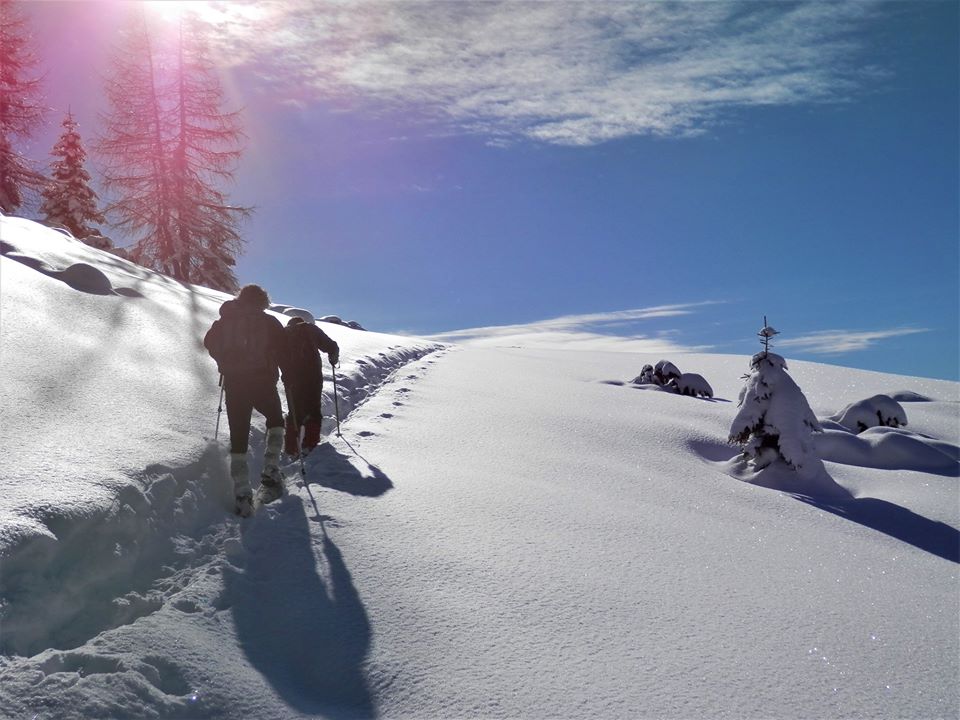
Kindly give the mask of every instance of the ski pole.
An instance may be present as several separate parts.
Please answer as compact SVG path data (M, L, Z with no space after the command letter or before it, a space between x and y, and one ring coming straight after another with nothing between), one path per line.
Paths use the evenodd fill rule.
M222 373L220 375L218 384L220 388L219 403L218 402L217 420L215 432L215 441L218 437L219 427L223 406L224 386Z
M335 366L331 365L331 370L334 387L334 391L335 413L337 425L337 436L342 437L340 429L340 417L338 399L338 391Z
M305 478L305 468L303 455L300 438L300 427L297 422L294 404L293 404L289 388L284 385L288 408L288 420L293 426L296 432L297 446L297 450L300 463L300 468L301 476Z

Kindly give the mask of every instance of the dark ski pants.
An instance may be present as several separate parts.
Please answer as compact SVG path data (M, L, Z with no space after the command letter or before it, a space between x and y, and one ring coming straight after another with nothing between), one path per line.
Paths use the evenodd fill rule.
M225 400L230 433L231 453L246 453L248 449L252 411L256 410L265 417L267 429L284 426L283 414L275 379L269 377L247 376L225 376L224 383Z
M311 419L319 424L322 418L322 383L310 382L305 383L297 382L292 382L287 385L288 401L292 406L290 409L293 419L297 426L301 426Z
M285 442L285 449L288 454L295 454L299 448L308 453L319 443L321 431L322 411L322 383L316 382L292 382L287 385L287 394L289 409ZM304 435L300 440L301 431Z

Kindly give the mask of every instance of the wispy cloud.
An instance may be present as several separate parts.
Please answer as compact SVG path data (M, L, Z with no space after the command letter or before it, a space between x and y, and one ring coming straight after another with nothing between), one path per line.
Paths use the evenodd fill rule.
M872 347L881 341L890 338L920 333L929 332L928 328L898 328L889 330L869 331L832 330L815 332L801 337L781 340L776 344L781 347L787 347L804 351L815 354L840 354L865 350Z
M605 334L597 331L649 320L690 315L695 308L716 303L708 301L700 303L680 304L602 313L571 315L523 324L484 327L452 331L431 336L440 341L455 342L477 346L516 346L558 349L647 353L662 352L692 352L708 350L708 346L685 346L672 338L674 331L659 331L655 335L637 334L621 335Z
M412 109L499 142L522 136L552 143L584 145L631 135L681 135L701 132L728 110L740 107L842 101L878 78L879 69L861 65L862 32L873 17L887 6L867 1L846 3L708 2L614 2L557 0L553 2L321 2L299 1L245 4L258 12L237 12L235 3L225 4L219 27L229 63L254 62L274 89L285 91L289 100L376 101L395 108Z

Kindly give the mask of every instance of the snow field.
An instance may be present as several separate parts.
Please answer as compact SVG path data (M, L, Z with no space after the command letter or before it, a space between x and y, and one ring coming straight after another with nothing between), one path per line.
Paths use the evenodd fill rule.
M730 458L736 451L723 443L734 405L598 383L618 366L620 377L631 377L641 360L612 353L591 360L578 353L467 348L451 351L417 384L414 404L399 417L383 420L395 400L377 395L352 422L361 436L353 445L364 458L391 457L389 477L399 489L368 506L333 497L344 543L356 550L354 576L376 625L369 671L374 679L405 678L416 703L399 691L388 693L380 710L387 717L460 715L549 717L583 713L599 717L781 716L842 715L846 708L891 715L951 705L953 659L905 679L898 659L951 658L956 647L955 574L943 575L943 560L780 493L739 483L710 461ZM721 399L740 383L730 358L700 356L697 368L713 365ZM902 620L902 604L931 610L933 616ZM905 571L919 584L896 591ZM926 643L914 653L914 634L923 628ZM394 420L403 427L395 439L388 429ZM882 385L892 378L865 378Z
M738 480L728 435L748 358L697 353L669 358L710 382L713 399L643 391L626 381L659 356L499 346L495 338L444 349L430 341L322 325L342 347L338 379L343 438L325 418L326 440L305 461L284 466L289 494L243 522L229 514L224 418L215 443L217 372L199 343L226 295L177 283L22 220L0 217L0 331L4 377L0 397L4 489L0 502L0 716L47 718L547 717L660 718L957 717L960 645L958 464L960 385L793 361L788 369L826 431L814 439L828 478L843 496L791 493ZM898 400L910 418L907 428L874 428L856 436L827 421L850 403L879 394ZM263 448L262 425L255 420L250 469L257 472Z

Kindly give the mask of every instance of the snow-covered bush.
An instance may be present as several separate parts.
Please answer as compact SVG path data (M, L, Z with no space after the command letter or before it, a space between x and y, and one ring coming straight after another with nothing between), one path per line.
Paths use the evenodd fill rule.
M667 385L672 380L679 378L681 374L679 370L672 362L664 360L660 360L654 368L654 375L662 381L660 384Z
M703 376L696 373L682 373L670 360L662 360L655 365L644 365L639 374L631 382L635 385L655 385L665 390L693 397L713 397L713 389Z
M785 358L771 352L764 351L751 358L751 371L740 394L739 410L729 431L729 441L743 446L743 456L758 471L779 459L803 477L814 476L823 465L815 451L812 433L820 431L820 426L800 388L788 374Z
M680 377L681 373L674 364L666 360L660 360L655 366L647 365L643 366L641 374L631 381L635 384L652 384L660 386L666 386L673 380Z
M659 384L653 374L653 365L644 365L640 372L631 382L635 385L659 385Z
M852 432L859 433L873 427L899 427L908 425L906 414L902 406L894 399L886 395L880 394L852 403L832 418Z
M637 384L644 385L651 384L659 384L654 374L654 366L647 364L643 366L640 374L630 382Z
M701 375L694 373L681 373L675 364L666 360L660 360L655 366L647 364L643 366L640 375L630 381L636 385L654 385L664 390L694 397L713 397L713 391L710 385Z
M671 383L676 389L679 394L697 397L704 397L713 398L713 393L712 388L702 375L694 373L681 373L681 375Z

